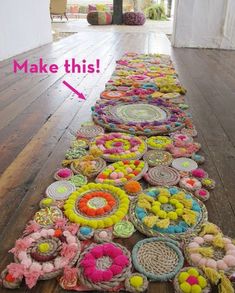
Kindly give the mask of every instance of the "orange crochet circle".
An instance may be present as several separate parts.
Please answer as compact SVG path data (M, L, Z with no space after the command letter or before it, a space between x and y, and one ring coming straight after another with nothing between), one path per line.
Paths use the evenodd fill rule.
M118 99L126 95L125 94L125 93L121 91L115 91L109 90L111 91L105 91L101 93L101 97L105 99Z
M114 197L110 193L99 191L96 191L85 194L82 198L78 203L78 209L82 212L88 216L93 217L103 215L107 213L112 210L116 203L116 201Z

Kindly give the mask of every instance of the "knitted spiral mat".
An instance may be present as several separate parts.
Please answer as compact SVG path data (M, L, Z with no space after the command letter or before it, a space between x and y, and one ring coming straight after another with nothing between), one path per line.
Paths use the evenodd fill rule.
M11 289L20 288L24 283L30 290L41 280L56 278L63 289L68 291L145 292L150 282L161 282L174 281L176 292L206 293L214 286L219 293L234 293L232 285L235 273L235 240L223 235L219 227L207 221L207 207L202 201L211 200L210 194L216 183L201 166L206 159L200 153L201 145L195 141L197 133L185 101L186 90L180 83L170 57L166 55L127 53L116 63L116 68L96 102L91 108L93 121L88 121L79 128L65 152L64 159L51 176L52 180L43 193L43 198L38 199L40 208L27 224L23 233L9 252L14 256L11 263L5 267L0 276L0 286ZM192 267L183 268L186 259ZM139 241L139 231L145 239ZM117 238L124 238L121 246ZM150 290L160 292L157 286ZM135 246L131 251L133 242Z

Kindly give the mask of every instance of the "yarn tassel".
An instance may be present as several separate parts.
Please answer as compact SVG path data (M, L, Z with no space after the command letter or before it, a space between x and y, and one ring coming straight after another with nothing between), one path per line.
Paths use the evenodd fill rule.
M221 233L220 233L216 235L213 240L213 244L217 247L220 248L224 248L225 245L223 240L222 235Z
M208 234L217 235L219 232L220 234L220 231L218 227L215 224L208 222L204 224L201 231L199 235L202 236L206 235L204 234Z
M206 276L210 281L213 285L218 285L219 282L221 278L221 276L219 272L211 268L207 267L203 267L203 270Z
M190 249L190 251L195 253L199 253L203 256L208 258L212 258L214 253L213 249L210 247L197 247L199 248L194 248Z
M169 227L170 223L170 219L168 217L167 219L159 220L156 222L156 225L157 227L165 229Z
M207 267L203 267L203 270L206 276L210 281L212 284L218 286L219 292L220 293L234 293L234 289L230 281L226 275L221 271L219 272L211 268Z
M234 289L230 281L226 275L222 272L220 273L221 277L220 284L218 285L219 291L219 293L234 293Z

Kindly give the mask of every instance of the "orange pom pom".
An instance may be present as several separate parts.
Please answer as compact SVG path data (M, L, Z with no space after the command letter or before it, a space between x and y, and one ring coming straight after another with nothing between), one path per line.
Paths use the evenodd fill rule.
M141 191L142 189L142 188L139 182L135 181L130 181L128 182L124 185L124 187L125 191L129 193L137 193Z
M62 230L60 229L56 229L54 233L55 238L56 237L60 237L62 234Z

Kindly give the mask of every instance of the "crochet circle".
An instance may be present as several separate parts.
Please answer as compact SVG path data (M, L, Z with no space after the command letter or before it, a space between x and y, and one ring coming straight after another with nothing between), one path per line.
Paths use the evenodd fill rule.
M124 191L119 188L106 184L94 183L90 183L85 185L72 194L69 198L65 203L64 208L64 213L69 220L83 226L88 226L95 229L99 228L104 228L112 226L123 218L127 214L129 205L129 201L128 197Z
M77 264L77 266L79 269L78 273L79 279L86 287L97 290L113 290L119 286L121 282L123 282L130 273L131 271L131 257L129 251L124 247L117 243L109 242L111 243L93 244L89 245L81 254Z
M173 142L171 138L167 136L152 136L146 140L147 146L152 149L165 150L166 150L169 145Z
M96 136L104 133L104 129L101 127L97 125L83 125L77 132L77 138L82 138L91 139Z
M92 145L97 147L103 152L102 156L106 161L115 162L113 161L125 160L140 159L146 151L146 146L143 140L136 136L133 136L129 134L119 133L109 133L96 137L94 141L93 140Z
M193 290L197 290L202 293L207 293L211 292L211 286L208 279L207 279L202 270L199 269L195 267L185 267L180 270L175 277L173 282L174 288L176 293L185 293Z
M135 199L131 203L129 211L130 219L138 231L148 236L157 236L168 237L179 240L189 237L194 233L200 229L202 224L207 220L207 211L205 205L191 194L177 187L154 187L147 189Z
M62 180L55 182L48 186L46 190L46 195L51 198L55 200L64 200L68 198L70 194L76 190L76 188L74 184L65 180Z
M172 163L172 166L176 169L180 171L182 171L189 172L194 170L198 168L198 164L193 160L185 157L181 157L181 158L174 159Z
M144 154L143 159L147 162L150 167L154 167L159 165L163 165L168 166L171 164L173 159L171 154L170 153L166 151L156 150L150 150Z
M93 109L92 115L93 119L96 123L109 130L115 131L119 131L141 135L151 136L152 135L167 133L175 131L184 127L184 122L187 115L179 108L170 103L167 103L160 99L145 102L141 102L131 101L127 102L98 100Z
M200 237L198 236L191 238L189 242L185 246L185 254L188 261L191 265L194 265L200 268L207 267L212 269L225 271L228 274L234 271L235 267L235 246L230 238L221 234L214 235L206 234Z
M96 180L97 183L104 183L111 184L116 186L123 185L127 182L131 180L140 180L143 175L145 174L148 169L148 166L146 162L138 160L126 160L122 161L118 161L110 165L109 165L104 169L102 171L97 177Z
M153 237L155 238L150 238L139 241L134 247L132 251L132 259L135 269L153 281L157 281L164 282L169 280L173 278L179 271L183 267L184 259L183 255L181 251L178 246L178 242L168 239Z
M33 218L36 223L43 227L48 227L46 228L53 226L56 221L57 220L63 217L63 213L62 212L58 207L54 206L50 206L48 207L42 208L38 211L35 213L34 218Z
M23 265L25 268L24 272L27 284L27 278L30 278L29 274L36 274L35 270L39 271L38 279L45 280L53 278L59 275L62 271L64 267L68 265L73 266L76 262L80 253L81 249L80 243L78 239L72 233L67 230L55 229L42 229L38 231L30 234L23 238L17 240L15 248L14 247L12 251L15 257L15 261L19 264Z
M166 166L156 166L156 167L149 169L149 170L145 175L144 177L147 182L148 182L152 185L161 186L161 185L172 186L177 184L180 180L180 175L178 171L170 167Z

